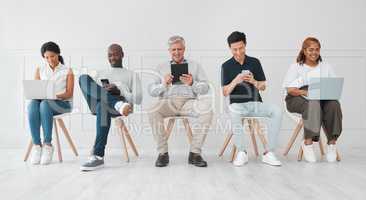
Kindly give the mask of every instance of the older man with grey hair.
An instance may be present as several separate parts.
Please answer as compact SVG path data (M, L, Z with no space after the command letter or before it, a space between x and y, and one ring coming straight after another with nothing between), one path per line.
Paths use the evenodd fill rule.
M152 107L149 113L149 117L154 138L157 143L157 148L159 155L155 164L156 167L166 167L169 163L168 146L167 142L168 138L165 131L164 123L164 119L168 117L181 116L187 116L193 122L193 135L189 154L188 163L200 167L207 167L207 162L201 157L201 150L209 128L211 124L213 113L211 107L211 102L206 98L199 98L199 96L207 94L209 90L209 85L205 73L200 64L191 60L185 59L184 55L185 51L185 40L180 36L173 36L168 40L169 52L171 56L171 60L161 64L155 69L158 75L153 83L149 87L149 94L154 97L159 97L158 103ZM179 77L175 77L177 82L173 81L174 79L171 69L172 64L188 64L188 74L183 74ZM176 65L176 67L182 67L185 65Z

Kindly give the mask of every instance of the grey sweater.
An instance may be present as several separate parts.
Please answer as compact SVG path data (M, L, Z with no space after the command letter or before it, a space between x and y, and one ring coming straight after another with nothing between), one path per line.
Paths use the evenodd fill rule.
M96 82L100 85L102 85L101 80L102 79L108 79L110 84L115 84L120 91L122 96L127 100L127 102L134 104L141 104L142 100L142 91L141 82L139 76L135 73L134 72L123 67L124 68L109 68L111 69L97 71L96 75L93 77Z
M162 82L165 75L167 74L171 74L170 62L166 62L161 64L157 66L156 71L157 75L160 75L154 77L154 82L149 85L149 94L154 97L166 98L173 97L180 97L195 98L199 95L207 94L209 90L209 86L206 75L200 64L191 60L186 60L186 63L188 63L188 69L189 73L193 75L193 82L192 86L188 86L183 84L177 84L165 86Z

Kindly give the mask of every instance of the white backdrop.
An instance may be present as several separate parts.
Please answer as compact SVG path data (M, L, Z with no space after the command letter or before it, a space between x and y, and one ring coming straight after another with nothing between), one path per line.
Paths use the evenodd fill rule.
M150 1L146 0L134 1L73 1L9 0L0 2L0 63L2 75L0 81L1 100L0 105L2 113L0 117L0 147L15 148L23 148L29 137L21 80L32 78L35 67L42 63L39 49L43 42L52 40L59 44L68 65L72 66L76 74L86 70L108 68L106 49L111 42L121 43L125 51L124 63L128 68L141 71L150 69L168 58L167 45L167 38L175 33L185 37L187 45L187 56L201 62L213 86L212 93L215 98L216 116L221 117L222 112L220 108L223 103L221 96L220 81L220 65L231 56L227 47L226 39L229 33L236 30L246 32L248 40L248 55L260 57L268 80L268 89L264 94L264 101L271 102L283 106L281 88L282 79L289 65L294 62L302 41L306 36L316 36L323 44L322 54L326 61L333 64L338 75L345 77L345 83L342 104L344 116L344 132L361 131L366 130L366 119L364 114L366 110L366 78L366 36L365 19L366 0L328 0L318 1L314 0L250 1L208 1L178 1L174 0ZM89 115L77 85L75 92L75 107L80 113L66 119L74 137L81 146L90 145L94 132L94 118ZM145 115L136 114L131 121L147 126ZM152 102L144 86L144 97L142 109L150 106ZM290 129L295 125L284 115L283 131ZM147 86L151 77L142 73L143 84ZM140 134L150 134L142 130L135 130ZM220 128L212 131L222 133Z

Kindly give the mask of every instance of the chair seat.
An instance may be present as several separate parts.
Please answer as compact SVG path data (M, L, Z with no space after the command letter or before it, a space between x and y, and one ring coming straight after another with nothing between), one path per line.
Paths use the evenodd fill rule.
M74 109L70 112L68 112L53 116L54 119L62 118L66 116L68 116L79 113L78 109Z

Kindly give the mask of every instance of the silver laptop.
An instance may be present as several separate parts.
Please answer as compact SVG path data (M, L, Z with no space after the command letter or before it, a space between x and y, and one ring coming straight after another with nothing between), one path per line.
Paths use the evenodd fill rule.
M345 78L333 77L331 78L310 78L309 83L308 93L308 97L307 98L311 100L339 100L341 96L343 87L344 79Z
M23 80L23 84L24 94L25 98L30 100L33 99L56 99L55 88L55 81L49 80Z

